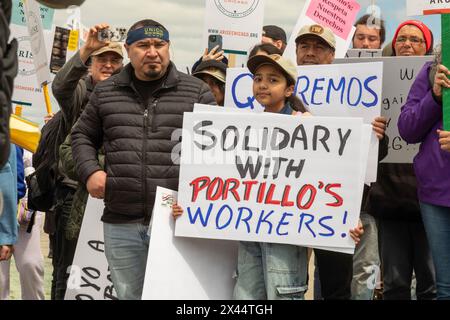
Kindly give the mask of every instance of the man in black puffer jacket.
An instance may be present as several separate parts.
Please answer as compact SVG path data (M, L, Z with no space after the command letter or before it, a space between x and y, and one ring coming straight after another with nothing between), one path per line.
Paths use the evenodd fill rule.
M131 62L118 74L98 84L92 94L89 102L72 132L72 149L78 175L81 182L85 183L90 196L105 200L105 208L102 218L104 224L105 252L111 271L113 283L119 299L140 299L142 294L149 239L147 232L154 203L157 186L173 189L178 189L179 165L172 160L177 156L174 147L178 144L183 120L183 112L192 112L194 103L215 104L214 98L207 85L200 80L177 71L176 67L170 60L169 48L170 44L169 33L165 27L152 20L143 20L134 24L128 33L125 47ZM103 145L105 153L105 173L100 167L97 158L97 150Z

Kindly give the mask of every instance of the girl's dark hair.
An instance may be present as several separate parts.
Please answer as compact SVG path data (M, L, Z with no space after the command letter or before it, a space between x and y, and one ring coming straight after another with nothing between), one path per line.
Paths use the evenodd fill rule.
M273 54L277 54L282 55L282 52L276 47L273 44L267 43L263 44L261 44L255 45L249 53L248 59L249 57L249 59L254 56L255 56L257 52L261 50L262 51L266 52L269 55Z
M285 100L290 104L292 109L298 112L302 112L303 113L308 111L305 107L301 100L294 94L293 94Z

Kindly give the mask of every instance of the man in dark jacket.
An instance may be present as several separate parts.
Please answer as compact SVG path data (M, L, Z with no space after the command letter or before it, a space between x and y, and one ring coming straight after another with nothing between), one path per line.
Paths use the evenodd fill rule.
M184 112L192 112L194 103L214 104L214 98L207 85L200 80L179 72L170 60L169 50L170 44L169 33L165 27L153 20L143 20L134 24L128 33L125 47L131 62L120 73L97 85L86 107L72 133L72 149L79 178L85 184L90 195L105 201L105 208L102 218L104 224L105 252L111 271L113 283L119 299L141 299L145 272L149 240L147 233L155 198L156 186L178 189L179 165L172 162L178 141L174 138L182 126ZM102 171L97 159L97 150L103 145L105 152L106 172Z
M52 84L52 91L60 106L62 118L60 119L57 141L54 147L54 157L57 164L59 160L59 148L66 138L86 105L96 84L119 72L123 66L123 54L121 45L116 42L109 42L99 41L98 33L110 26L106 24L100 24L91 28L86 42L75 55L58 72ZM78 186L77 182L69 178L66 172L59 166L57 183L55 213L54 217L56 227L53 244L53 261L54 269L52 287L52 299L60 300L64 298L68 276L67 269L72 263L78 239L66 239L65 232L67 223L71 210L74 196ZM89 63L90 61L90 75L87 76Z

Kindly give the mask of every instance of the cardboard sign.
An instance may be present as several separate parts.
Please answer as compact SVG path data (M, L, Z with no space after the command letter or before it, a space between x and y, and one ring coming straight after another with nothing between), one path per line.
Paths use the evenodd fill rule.
M150 243L142 299L149 300L231 300L235 282L233 275L237 265L238 243L233 241L213 240L174 237L175 222L172 216L171 206L177 198L177 192L160 187L156 190L155 204L153 210Z
M31 51L33 55L33 60L35 67L37 80L39 85L43 85L51 82L49 63L49 61L45 43L43 28L40 11L38 4L35 0L24 0L25 8L26 23L28 28L30 38L31 46Z
M249 49L261 41L264 13L264 0L246 0L240 1L218 0L205 0L205 26L203 34L203 44L204 48L208 48L208 35L221 35L223 39L223 49L228 53L246 55Z
M311 113L315 116L362 117L365 124L371 124L374 118L380 115L383 77L383 69L381 63L363 63L359 65L331 65L297 66L299 76L295 89L297 95ZM227 73L227 78L225 94L225 106L243 109L250 109L260 113L264 108L257 102L252 93L252 74L245 68L228 68ZM379 144L375 134L373 134L370 143L370 151L366 182L370 183L376 181L377 171L378 148Z
M388 119L388 125L386 130L386 134L389 139L389 150L386 158L381 162L392 163L412 163L414 157L418 151L419 145L411 145L406 143L399 135L397 124L401 107L406 101L410 88L425 62L434 60L432 56L423 56L419 57L387 57L368 59L369 58L339 59L335 60L335 64L344 64L355 63L358 65L362 62L376 61L383 62L383 83L382 96L380 100L382 104L381 111L381 115Z
M439 14L446 14L450 13L450 1L444 0L407 0L407 12L408 16L424 15Z
M103 224L100 220L103 212L104 206L103 200L96 199L89 197L86 207L72 266L70 268L70 274L67 285L65 300L117 300L117 298L112 281L107 260L104 251L104 247Z
M18 73L14 81L14 89L12 99L13 109L18 105L22 106L22 116L28 120L44 125L44 118L46 114L45 101L43 90L37 80L35 66L33 62L33 55L31 49L30 36L29 38L27 27L19 25L10 24L11 32L18 41ZM44 30L44 37L46 44L48 60L51 54L52 43L54 36L54 30ZM51 95L51 86L48 87ZM51 80L55 76L51 74ZM54 110L58 106L55 104Z
M361 119L289 116L274 114L256 114L251 117L224 113L185 113L184 117L179 192L179 203L185 208L185 214L178 219L176 227L176 236L292 244L313 247L318 246L327 250L341 249L354 251L354 243L347 232L356 225L359 216L367 159L369 134Z
M339 1L317 0L307 0L288 41L287 46L283 55L283 56L292 60L292 61L296 61L296 45L295 40L301 28L305 25L320 24L324 26L328 25L335 34L336 42L335 58L344 58L352 40L353 35L356 29L353 25L355 21L357 12L360 10L356 1ZM314 12L317 12L318 17L314 17ZM348 13L349 17L344 16L344 12ZM347 7L347 3L351 6L352 10ZM350 32L348 32L347 28L350 28ZM309 15L309 17L307 13L313 13Z

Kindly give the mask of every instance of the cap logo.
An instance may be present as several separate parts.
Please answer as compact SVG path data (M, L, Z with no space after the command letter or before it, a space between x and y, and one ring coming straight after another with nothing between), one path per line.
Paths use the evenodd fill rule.
M320 35L321 34L324 32L324 28L322 26L318 25L312 25L310 28L310 32L313 33Z

